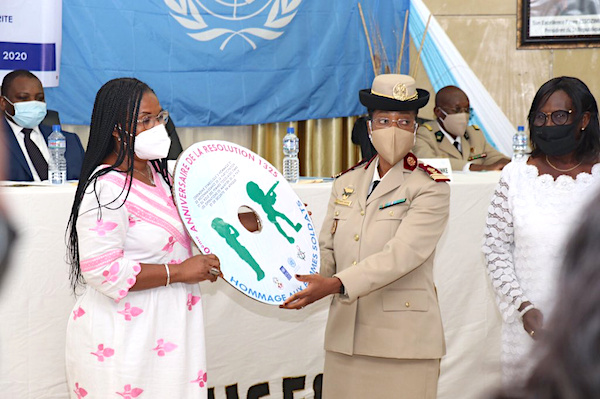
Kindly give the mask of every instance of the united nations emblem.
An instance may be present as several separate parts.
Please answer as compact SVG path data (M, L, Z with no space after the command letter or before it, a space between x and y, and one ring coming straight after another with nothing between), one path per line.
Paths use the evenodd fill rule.
M268 40L273 40L279 37L284 33L283 29L292 21L302 0L163 0L171 11L170 15L180 24L191 32L187 34L195 40L206 42L222 37L224 37L219 50L224 50L228 43L235 37L241 38L249 44L253 50L257 48L256 38Z

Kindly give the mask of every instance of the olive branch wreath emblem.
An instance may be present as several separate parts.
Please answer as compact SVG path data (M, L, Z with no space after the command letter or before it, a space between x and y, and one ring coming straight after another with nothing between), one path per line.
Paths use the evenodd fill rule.
M274 40L284 33L282 29L289 24L297 13L297 8L303 0L269 0L261 10L265 9L272 3L265 22L261 28L246 28L239 30L233 30L225 28L211 28L205 21L199 11L195 1L201 4L199 0L164 0L165 4L169 7L171 16L184 27L195 32L187 34L192 38L199 41L209 41L222 36L226 36L220 46L220 50L224 50L233 37L241 37L254 49L258 48L251 36L257 37L268 40ZM246 0L247 5L255 0Z

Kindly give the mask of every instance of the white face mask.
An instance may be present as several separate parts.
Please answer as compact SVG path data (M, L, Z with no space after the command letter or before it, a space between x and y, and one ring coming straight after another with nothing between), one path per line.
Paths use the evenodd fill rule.
M463 137L465 133L469 122L470 114L468 113L447 114L443 109L439 108L441 112L446 116L442 120L444 129L449 133L455 136Z
M143 160L152 160L166 158L170 149L171 141L166 129L164 125L161 123L139 134L135 138L134 147L134 151L137 157Z
M39 101L28 101L12 103L8 98L4 96L5 100L14 107L14 115L7 114L11 117L16 124L25 128L35 128L45 117L47 112L46 103Z

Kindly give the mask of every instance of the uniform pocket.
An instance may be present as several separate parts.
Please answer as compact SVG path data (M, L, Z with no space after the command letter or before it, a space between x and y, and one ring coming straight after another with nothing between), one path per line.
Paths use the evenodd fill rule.
M392 206L382 209L378 209L376 212L375 218L378 230L383 234L388 234L390 238L394 236L401 225L402 221L405 217L409 207L406 203Z
M408 209L408 204L404 203L377 210L376 221L383 221L387 220L394 221L401 221L405 216Z
M418 290L391 290L382 292L382 301L383 311L419 311L424 312L428 310L429 302L428 304L427 292L424 290Z
M351 218L352 214L352 208L348 206L336 205L334 209L333 215L333 219L330 232L332 236L339 236L335 234L341 229L343 231L347 228L346 222ZM336 245L335 241L333 245ZM336 241L337 243L337 237Z
M344 220L348 219L351 213L351 209L353 209L349 206L343 206L339 205L334 208L333 218L336 219L340 220Z

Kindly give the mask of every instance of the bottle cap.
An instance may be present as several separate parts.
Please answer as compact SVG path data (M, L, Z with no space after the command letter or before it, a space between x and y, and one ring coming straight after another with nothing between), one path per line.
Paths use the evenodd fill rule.
M524 127L523 125L519 125L518 128L518 130L519 132L524 131Z
M61 126L56 124L54 125L52 125L52 131L59 131L60 133L61 129Z
M294 127L291 127L291 126L287 128L287 133L290 134L294 134Z

